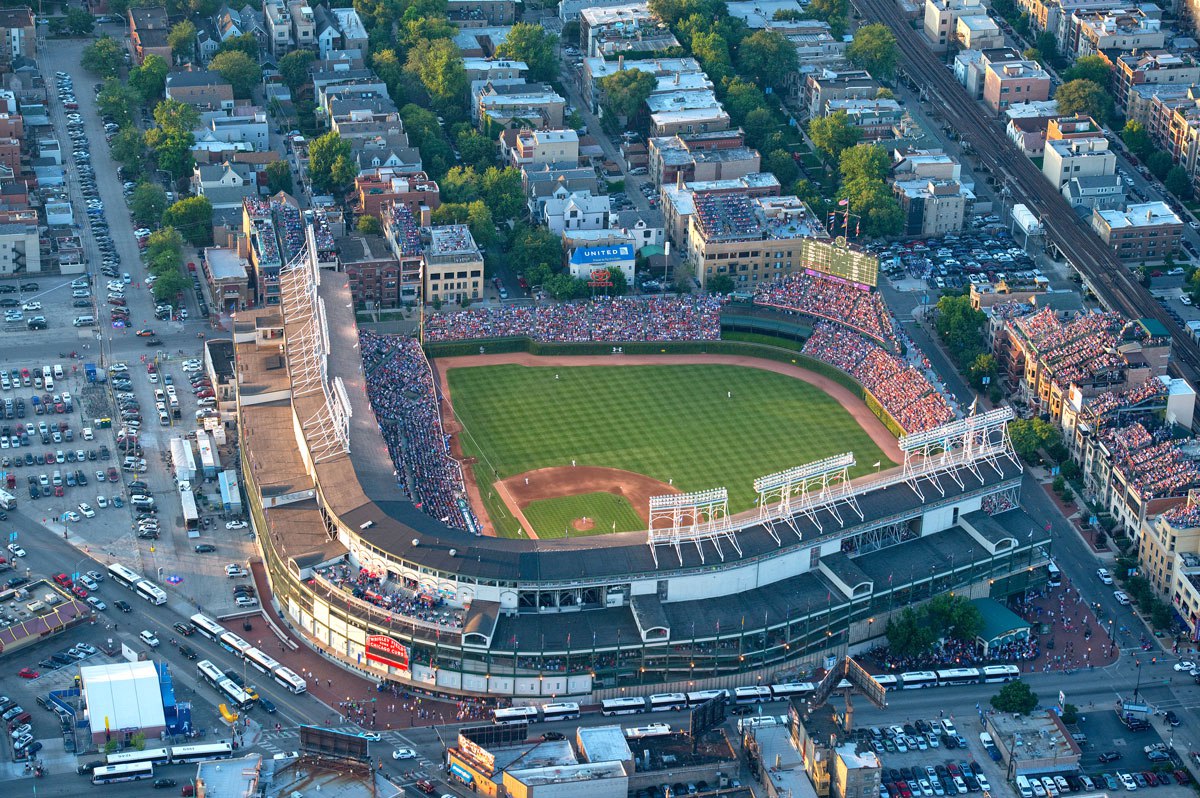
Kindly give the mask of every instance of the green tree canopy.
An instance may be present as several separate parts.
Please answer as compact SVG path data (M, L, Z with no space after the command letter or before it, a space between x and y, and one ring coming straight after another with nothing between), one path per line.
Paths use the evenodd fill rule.
M713 294L726 295L733 292L735 288L735 283L732 277L726 274L717 274L707 279L706 283L706 287L709 292Z
M529 77L536 81L550 81L556 77L558 71L555 53L557 36L548 32L539 24L520 22L512 27L503 43L496 50L495 55L500 58L519 60L525 62L529 69Z
M531 285L539 284L531 278L531 270L538 266L545 266L551 271L556 272L562 269L564 253L561 237L552 233L543 226L523 225L518 227L511 238L508 256L508 264L516 272L525 276Z
M599 85L603 93L604 103L608 110L626 119L632 119L640 114L645 108L646 101L656 88L658 79L652 74L635 69L624 69L600 79Z
M997 711L1022 715L1028 714L1036 708L1038 701L1038 697L1025 681L1018 679L1003 686L997 694L990 699L991 704Z
M1121 134L1122 139L1131 152L1139 158L1144 159L1154 150L1154 143L1149 134L1142 123L1131 118L1125 124Z
M251 97L253 90L262 81L262 72L258 63L243 51L235 49L218 53L210 62L209 68L218 73L232 85L235 98L247 98Z
M165 226L151 233L147 240L146 254L148 259L157 260L166 257L173 257L181 263L183 251L183 236L173 227Z
M55 35L78 36L85 36L93 31L95 24L95 18L92 14L81 8L69 5L62 16L49 18L50 32Z
M294 189L292 172L289 164L285 159L269 163L264 170L267 178L268 191L273 195L280 192L292 193Z
M405 70L417 77L435 103L443 107L456 106L464 102L468 86L468 82L460 51L452 41L447 39L420 40L410 51Z
M1065 115L1089 115L1100 124L1105 124L1113 116L1113 102L1110 94L1102 85L1086 79L1078 79L1061 84L1055 94L1059 113Z
M503 223L517 217L524 207L525 197L521 172L515 168L510 166L505 168L489 167L482 176L481 183L482 196L492 216Z
M861 219L849 231L850 235L855 235L861 226L861 233L869 237L885 237L899 234L903 227L903 213L889 186L884 181L860 179L843 184L841 195L848 200L850 210Z
M165 93L165 85L169 66L165 60L157 55L151 54L146 56L142 64L129 72L128 85L140 98L144 104L150 104L162 98Z
M777 149L767 153L763 160L765 170L775 175L782 185L790 185L799 177L800 171L798 166L790 153L782 149Z
M134 190L130 198L129 205L131 214L135 222L146 227L156 227L160 225L164 212L169 205L165 190L157 184L145 181L139 183Z
M132 88L115 78L110 78L104 82L102 87L96 98L97 107L102 115L111 116L115 124L122 128L133 125L133 112L138 102L139 98Z
M163 214L163 224L171 226L178 230L188 243L196 247L210 246L213 242L212 228L213 208L210 200L204 196L194 196L180 200L169 207Z
M898 50L895 38L890 29L882 23L873 23L860 27L855 31L853 40L846 50L847 58L855 65L866 70L878 78L889 79L894 76L898 60Z
M156 302L161 303L172 303L189 286L189 280L176 270L160 274L151 289Z
M889 173L890 167L890 160L886 151L880 146L873 144L858 144L842 151L839 160L839 166L842 179L847 182L862 178L879 181L883 181Z
M982 311L976 310L971 306L970 297L965 295L956 296L946 295L938 300L934 326L943 344L950 353L960 370L967 370L975 359L986 351L983 335L983 330L986 318Z
M1110 86L1112 68L1104 57L1097 55L1089 55L1078 58L1070 68L1063 72L1064 83L1076 80L1089 80L1103 87Z
M125 51L117 41L106 35L84 48L81 59L81 64L86 71L105 77L117 77L124 60Z
M735 121L742 122L755 110L761 109L769 111L765 94L758 85L738 77L734 77L726 80L724 97L722 101L726 110Z
M166 133L191 133L200 125L200 115L194 106L174 99L167 99L157 104L154 109L153 117L157 126Z
M252 32L247 32L236 36L230 37L221 43L217 51L217 55L228 52L241 52L251 59L257 62L259 55L259 44L257 39Z
M1052 424L1037 417L1031 419L1016 419L1009 424L1009 431L1014 450L1021 458L1033 463L1037 458L1037 453L1040 448L1044 448L1048 450L1061 447L1062 436L1060 431Z
M727 41L716 32L700 32L692 36L691 41L692 54L700 63L712 81L718 84L733 74L732 65Z
M1185 200L1190 198L1192 194L1192 184L1187 171L1183 166L1176 164L1171 166L1164 179L1164 185L1167 190L1175 196Z
M891 652L901 657L912 657L922 655L934 645L935 639L924 615L912 607L905 607L898 615L894 615L887 623L885 630Z
M453 151L445 137L443 129L433 112L410 103L400 108L400 114L411 143L419 148L426 171L435 179L439 181L453 162Z
M310 80L310 68L317 56L311 50L293 50L279 59L278 66L279 71L286 85L295 93ZM381 78L386 79L380 72Z
M194 144L194 137L191 132L171 131L160 127L149 130L145 135L145 141L159 168L165 171L177 180L191 174L195 164L191 149Z
M110 145L110 151L114 159L126 167L128 171L136 174L143 170L146 147L143 135L137 128L130 125L121 129L114 137Z
M482 193L481 178L474 168L470 166L456 166L450 168L438 183L443 202L454 204L465 204L479 198Z
M796 46L777 30L763 29L751 34L742 41L738 51L738 64L742 73L750 76L763 85L780 88L789 75L798 69L798 58Z
M850 123L846 112L840 110L831 115L815 118L810 122L809 135L814 145L833 160L839 161L843 151L857 144L861 137L861 130Z
M1156 150L1149 155L1145 160L1146 166L1157 179L1164 180L1173 165L1173 158L1169 153L1163 150Z
M345 178L345 163L349 163L352 155L351 145L334 130L312 141L309 146L309 175L314 186L323 191L336 194L348 188L354 177L352 175L349 182Z
M473 166L478 170L485 169L490 166L496 161L497 153L497 146L495 141L472 129L468 129L459 132L455 140L458 151L464 163Z
M382 226L378 218L370 215L363 215L357 221L355 228L360 235L380 235L382 232Z
M848 0L813 0L806 7L803 13L805 18L817 19L830 24L830 33L834 38L839 39L845 34L847 22Z
M168 34L168 45L171 49L173 55L177 60L186 61L190 60L195 51L197 31L196 27L190 20L184 20L173 25Z

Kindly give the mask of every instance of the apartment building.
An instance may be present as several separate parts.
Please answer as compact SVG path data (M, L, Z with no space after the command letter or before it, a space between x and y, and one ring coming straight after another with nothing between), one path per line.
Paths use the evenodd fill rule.
M1116 174L1116 156L1109 148L1107 139L1102 135L1094 135L1081 138L1047 140L1044 152L1043 173L1056 189L1061 191L1072 178Z
M897 100L889 98L878 99L849 99L831 100L826 103L826 116L840 112L846 113L848 123L860 130L862 141L868 142L894 138L899 127L904 110Z
M616 57L622 53L652 53L680 46L673 35L659 26L660 20L650 12L647 2L638 2L615 6L582 8L579 15L580 31L580 40L584 54L591 57Z
M423 172L403 172L391 167L379 167L360 173L356 179L354 191L356 212L382 219L384 207L398 203L407 206L414 217L420 217L422 207L434 211L441 205L439 185Z
M926 0L924 8L923 32L931 47L936 52L946 52L949 47L956 44L958 20L966 17L979 16L987 17L987 8L981 0Z
M712 84L697 60L690 57L669 57L637 59L621 55L612 61L601 57L589 57L584 59L581 82L581 92L590 104L593 112L599 111L601 99L600 81L618 72L626 70L634 70L651 74L658 78L673 78L679 75L679 80L691 84L697 75L707 82L707 87L711 88Z
M489 81L474 92L473 119L482 131L503 129L515 123L532 126L539 129L562 129L566 102L549 84L501 81Z
M579 133L570 129L548 130L504 130L499 137L502 159L516 168L537 167L548 164L579 164Z
M648 142L648 172L656 188L681 181L686 183L732 179L758 172L761 166L761 157L757 150L745 145L744 134L738 129L710 133L688 134L650 138Z
M1162 48L1166 41L1166 32L1163 28L1159 9L1151 3L1144 6L1111 9L1077 10L1073 13L1068 38L1061 48L1063 52L1075 58L1109 52L1125 52L1137 50Z
M801 93L799 104L809 119L826 116L826 104L832 100L856 99L865 100L874 98L880 87L877 81L865 70L850 69L836 70L823 69L806 74L804 78L804 87Z
M1003 47L1005 43L1005 35L997 23L989 16L985 14L960 17L956 22L954 38L959 46L965 49L973 49L982 50Z
M424 253L424 302L457 302L464 299L478 300L483 296L484 263L482 255L466 225L441 225L421 228L421 236Z
M217 73L203 69L186 69L169 71L166 80L166 97L190 105L202 111L221 110L232 111L235 105L232 85Z
M1190 86L1200 81L1200 65L1190 54L1178 54L1161 49L1121 53L1113 62L1112 83L1114 102L1117 108L1128 114L1128 106L1133 86L1174 85Z
M993 63L989 62L984 69L983 102L994 112L1000 114L1014 103L1048 100L1051 86L1051 77L1036 61L1022 60Z
M1174 257L1178 255L1183 228L1183 222L1165 202L1158 201L1129 205L1126 210L1094 210L1092 218L1092 227L1105 243L1110 246L1122 261L1135 263L1160 261L1169 256Z
M170 25L166 9L162 7L135 7L129 9L127 13L130 41L136 63L140 65L149 54L157 55L165 60L167 64L172 64L172 53L167 41Z
M10 65L18 58L36 59L38 54L36 24L35 16L29 7L14 7L0 10L0 65Z
M0 225L0 276L6 276L41 273L42 269L41 249L37 225L5 223Z
M975 199L974 194L954 179L915 179L911 180L896 180L893 184L893 191L904 215L904 228L901 235L922 236L935 236L962 231L966 219L970 218Z
M294 41L292 35L292 23L290 11L285 0L264 0L263 8L264 12L264 19L270 52L275 58L279 58L294 49Z
M383 308L395 308L402 305L400 265L384 236L358 234L337 240L338 269L347 273L352 296L356 307Z
M516 18L516 0L447 0L447 17L457 26L463 28L477 26L481 27L490 26L512 25Z

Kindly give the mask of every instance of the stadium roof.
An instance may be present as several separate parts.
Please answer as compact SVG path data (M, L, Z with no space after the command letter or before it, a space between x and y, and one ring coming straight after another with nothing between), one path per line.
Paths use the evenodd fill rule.
M83 693L85 697L92 734L128 729L139 730L158 730L165 727L165 717L157 670L151 661L119 662L105 665L80 667L80 673Z

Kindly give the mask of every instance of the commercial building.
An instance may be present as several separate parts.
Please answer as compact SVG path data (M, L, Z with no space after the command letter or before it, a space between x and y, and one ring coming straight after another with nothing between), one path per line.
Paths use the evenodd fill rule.
M482 255L466 225L444 225L421 228L421 236L424 253L424 301L449 303L467 299L476 300L482 298L484 265Z
M1125 211L1113 210L1094 210L1092 218L1092 227L1105 243L1110 246L1122 261L1139 263L1144 262L1155 262L1178 254L1184 223L1164 201L1130 204Z
M80 684L81 696L85 704L92 742L102 747L110 740L126 742L135 734L143 734L147 741L158 739L166 730L167 726L159 674L154 663L149 660L80 667Z
M1161 599L1169 603L1187 626L1189 640L1196 640L1200 632L1200 495L1190 491L1188 498L1160 515L1146 521L1136 538L1138 545L1138 561L1141 572Z
M224 313L232 313L250 306L254 300L253 291L250 282L250 263L235 249L216 247L205 248L203 260L205 275L209 284L214 306Z
M743 133L739 130L721 131L650 138L648 142L648 173L656 187L677 183L681 179L684 183L735 179L760 171L761 159L758 151L745 145Z
M695 211L695 195L700 194L744 194L751 198L781 195L781 185L775 174L759 172L733 179L687 183L682 183L677 179L673 184L665 184L661 187L665 234L667 239L678 247L686 247L687 236L690 220Z
M687 234L688 260L695 266L695 276L702 288L716 275L725 275L731 278L739 290L752 290L757 283L781 278L806 266L801 259L800 243L803 238L829 238L822 221L815 216L805 203L795 196L767 197L751 197L746 193L698 194L693 199L695 212L690 216Z
M1056 712L1049 710L1040 710L1029 715L1020 715L1009 713L990 713L985 716L984 726L1002 755L1001 763L1011 777L1038 774L1064 774L1077 772L1082 755L1080 748Z
M979 0L926 0L924 10L923 33L935 52L945 52L952 45L958 45L957 23L960 19L979 16L987 18L987 7Z
M974 194L956 180L940 179L918 179L914 180L898 180L893 183L893 189L905 218L903 234L917 236L937 236L962 230L966 219L970 218L975 199Z
M1048 99L1051 86L1050 76L1037 62L1026 60L1008 60L1001 62L988 62L984 70L983 102L998 115L1013 104L1022 102L1041 101Z

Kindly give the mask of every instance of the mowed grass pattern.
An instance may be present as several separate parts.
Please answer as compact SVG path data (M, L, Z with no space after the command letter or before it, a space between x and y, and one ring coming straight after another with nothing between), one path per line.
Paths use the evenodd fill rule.
M858 463L852 476L874 471L873 464L881 459L885 468L892 465L847 411L820 389L791 377L757 369L720 365L536 368L512 365L449 369L448 376L454 410L464 427L461 442L466 455L480 458L475 468L479 487L486 492L494 479L493 469L503 478L543 467L586 465L617 468L644 474L688 492L722 486L728 487L732 513L752 508L756 497L752 483L756 477L847 451L854 451Z
M609 493L599 492L535 501L524 507L524 515L540 538L558 538L631 531L644 529L645 525L626 498ZM574 520L589 518L595 525L591 530L579 531L573 525Z

